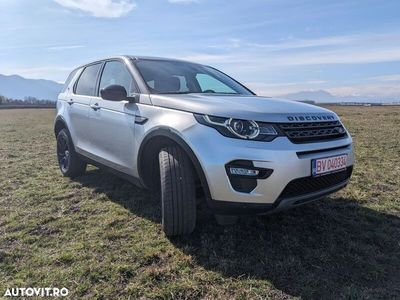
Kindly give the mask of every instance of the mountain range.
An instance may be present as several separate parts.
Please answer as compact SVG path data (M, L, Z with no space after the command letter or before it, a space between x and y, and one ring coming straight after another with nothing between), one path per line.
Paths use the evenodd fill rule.
M56 101L59 93L62 88L62 84L50 80L38 79L29 79L16 75L0 75L0 95L10 98L17 99L23 99L29 96L39 99ZM291 100L310 100L318 103L339 102L386 102L399 101L400 97L396 98L380 98L364 96L341 96L333 95L326 91L322 90L316 90L312 91L301 91L294 93L281 95L279 98L283 98Z
M400 97L379 97L379 98L372 96L353 96L355 95L343 96L333 95L326 91L322 90L314 90L310 91L300 91L295 93L287 94L278 97L293 100L309 100L314 101L317 103L323 103L346 102L361 102L376 103L400 101Z
M22 77L18 75L0 75L0 95L4 96L8 98L19 99L23 99L28 96L36 98L42 100L57 100L58 95L61 90L63 85L54 81L41 79L29 79Z

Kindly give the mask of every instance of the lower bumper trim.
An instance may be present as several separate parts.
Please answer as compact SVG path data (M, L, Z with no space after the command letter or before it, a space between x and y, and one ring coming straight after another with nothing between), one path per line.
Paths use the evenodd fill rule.
M215 213L225 215L243 215L264 214L268 214L292 208L314 201L321 199L343 188L347 185L349 180L347 180L323 190L317 192L311 193L304 195L287 198L279 198L276 202L272 203L249 203L226 201L212 200L208 200L207 203L211 210Z

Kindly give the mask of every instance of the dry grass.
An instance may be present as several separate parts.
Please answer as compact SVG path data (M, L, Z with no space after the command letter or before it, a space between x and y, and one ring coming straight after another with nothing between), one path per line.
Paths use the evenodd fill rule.
M52 129L54 110L0 110L0 298L7 287L43 286L69 287L71 298L91 298L106 299L147 297L152 298L279 298L338 298L355 299L400 298L400 205L399 200L400 166L400 108L333 107L341 116L355 140L357 163L351 184L333 197L286 212L268 216L242 218L237 226L220 228L206 211L201 211L196 231L189 237L168 240L160 229L158 204L143 191L107 173L93 168L84 176L74 181L61 177L55 159L55 141Z

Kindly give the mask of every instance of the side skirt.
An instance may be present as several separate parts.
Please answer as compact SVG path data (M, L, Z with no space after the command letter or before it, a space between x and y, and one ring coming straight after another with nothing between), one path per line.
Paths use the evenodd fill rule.
M93 165L101 169L111 173L122 179L123 179L131 183L140 188L145 189L146 189L139 178L132 176L114 169L96 161L85 156L79 153L77 153L80 158L81 159L89 164Z

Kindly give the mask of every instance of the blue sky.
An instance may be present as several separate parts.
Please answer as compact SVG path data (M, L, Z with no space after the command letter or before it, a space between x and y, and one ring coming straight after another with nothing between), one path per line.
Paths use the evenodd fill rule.
M30 78L44 78L63 82L71 69L88 61L116 54L133 54L181 58L212 65L233 76L260 94L273 96L304 90L326 90L336 95L355 95L383 97L400 97L400 1L347 0L343 1L281 0L257 0L235 1L205 0L58 0L0 0L0 74L18 74Z

